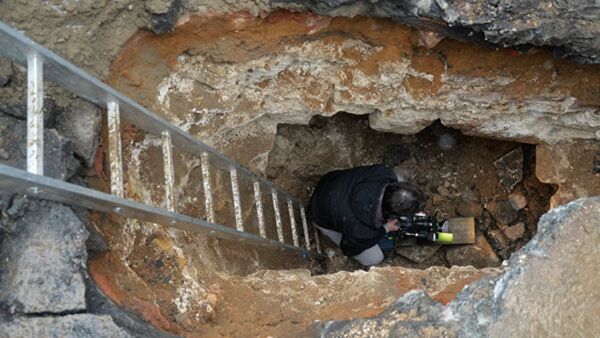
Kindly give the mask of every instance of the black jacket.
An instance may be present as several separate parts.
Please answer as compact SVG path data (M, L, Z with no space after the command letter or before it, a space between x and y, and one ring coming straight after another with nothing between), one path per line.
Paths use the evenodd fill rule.
M376 222L376 214L380 206L380 197L386 185L398 181L395 173L390 169L382 165L368 166L330 172L321 178L311 198L309 214L312 221L321 227L337 231L342 233L342 240L340 246L344 254L348 256L355 256L376 244L385 234L383 224Z

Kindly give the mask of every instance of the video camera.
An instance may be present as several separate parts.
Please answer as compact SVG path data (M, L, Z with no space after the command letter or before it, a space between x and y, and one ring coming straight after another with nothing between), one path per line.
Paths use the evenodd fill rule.
M445 231L449 230L444 225L446 224L446 220L439 222L436 220L435 216L429 216L424 213L418 213L408 216L401 216L397 217L399 229L397 232L397 238L403 239L406 238L415 238L419 240L424 240L430 242L447 243L452 242L452 234Z
M403 239L414 238L420 241L426 241L431 243L448 244L452 243L453 239L453 234L448 232L446 220L438 222L434 216L429 216L424 213L420 212L409 216L396 216L398 223L399 230L388 233L378 244L383 251L385 252L394 250L399 239Z

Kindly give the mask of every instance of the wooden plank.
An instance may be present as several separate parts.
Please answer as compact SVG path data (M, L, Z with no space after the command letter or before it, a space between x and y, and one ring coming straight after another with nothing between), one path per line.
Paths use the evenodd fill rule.
M462 218L453 218L448 220L448 232L453 234L453 240L451 244L473 244L475 241L475 219L472 217L464 217Z

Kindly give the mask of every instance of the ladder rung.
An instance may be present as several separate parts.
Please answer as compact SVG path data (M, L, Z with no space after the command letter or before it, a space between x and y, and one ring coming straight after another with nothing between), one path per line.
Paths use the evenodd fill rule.
M116 102L112 101L107 103L108 138L109 144L110 180L111 178L111 193L117 196L124 197L123 178L122 146L121 141L121 130L119 106Z
M44 98L43 77L43 59L35 52L27 56L27 168L28 172L39 175L44 175L44 125L43 102Z
M296 222L293 204L291 200L288 200L287 204L288 208L288 213L289 213L291 229L292 231L293 245L298 247L300 246L299 242L299 238L298 236Z
M306 248L308 250L310 250L310 238L308 230L308 226L307 221L305 209L306 208L302 207L300 209L301 217L304 233Z
M215 223L215 217L213 205L212 190L211 184L210 167L210 163L209 154L205 151L201 156L201 166L202 170L203 184L205 200L206 218L208 222Z
M176 206L174 192L174 171L172 149L171 135L169 131L165 130L162 134L162 145L164 164L165 190L165 195L166 199L167 209L172 212L176 212Z
M264 219L264 213L262 200L262 196L260 186L260 182L256 181L253 185L254 189L254 195L257 214L257 218L259 230L260 237L267 238Z
M235 216L236 228L239 231L244 231L242 215L242 210L240 198L240 194L237 176L237 170L231 168L230 173L232 192L234 212Z
M279 205L278 198L276 190L273 189L271 193L272 197L274 212L275 219L276 223L278 238L281 243L285 243L283 233L281 215Z

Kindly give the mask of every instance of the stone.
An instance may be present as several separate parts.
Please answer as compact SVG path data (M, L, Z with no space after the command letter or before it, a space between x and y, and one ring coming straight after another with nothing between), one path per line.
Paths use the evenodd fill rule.
M322 325L321 334L315 336L338 338L347 337L447 337L451 331L447 325L436 325L438 317L443 316L442 311L444 307L439 303L433 300L422 291L415 290L407 293L390 306L375 319L358 319L342 321L329 321Z
M171 6L173 0L146 0L144 4L145 7L150 13L155 14L166 14Z
M322 15L334 15L338 16L375 15L381 17L390 17L397 21L414 26L421 30L427 30L437 32L453 38L465 41L477 41L488 45L507 46L530 45L554 47L554 55L570 58L581 63L600 63L600 28L588 25L590 7L585 7L586 1L575 1L558 4L530 0L524 1L505 1L500 7L495 0L480 0L473 2L449 1L423 2L416 1L399 5L394 0L368 1L352 0L348 1L330 0L321 1L307 0L275 0L278 3L302 5ZM531 22L535 22L535 32L531 32Z
M92 278L86 278L86 303L88 308L88 312L98 315L104 315L101 317L111 317L117 326L125 330L136 337L159 338L171 338L180 337L168 333L152 325L147 321L134 314L131 313L122 307L116 304L104 294Z
M0 262L0 303L14 313L32 314L43 313L60 313L86 310L85 287L83 277L87 256L85 244L88 234L85 228L72 210L65 206L56 203L31 200L20 207L25 211L22 217L8 221L2 235L3 239L0 254L3 258Z
M483 210L483 211L480 217L476 219L476 224L478 229L482 232L486 232L491 227L494 222L493 218L488 210Z
M597 140L591 141L573 141L554 144L541 144L536 147L536 175L541 182L555 185L559 188L551 198L550 203L550 208L554 208L558 206L583 197L600 195L600 180L598 175L591 167L596 159L600 160L599 145Z
M471 217L478 218L481 214L483 210L480 204L476 202L475 202L464 201L459 203L456 207L456 212L459 216L466 217Z
M516 210L520 210L527 206L527 198L520 192L514 192L509 195L508 199L512 207Z
M80 99L78 99L70 104L68 108L63 110L57 114L55 122L55 127L61 134L72 142L75 153L83 160L85 166L92 167L97 147L99 141L99 137L101 120L100 110L97 106Z
M522 147L517 147L517 148L506 154L494 162L494 166L496 167L500 185L504 190L508 192L512 191L515 186L523 180L523 152Z
M10 158L10 154L4 149L0 149L0 160L5 161L9 159Z
M509 246L508 240L502 232L498 230L492 230L486 233L489 237L492 247L497 251L501 251L505 249Z
M509 240L514 241L521 239L524 236L525 232L525 224L521 222L517 223L517 224L504 228L503 231L504 234Z
M173 31L182 7L181 0L150 0L148 3L151 11L156 11L161 13L153 13L151 17L150 28L155 34L164 34Z
M447 199L447 198L439 194L433 194L432 196L432 200L433 204L437 204Z
M54 178L65 180L71 177L76 171L80 164L73 155L74 150L71 142L54 129L45 129L44 134L44 175ZM14 117L0 114L0 125L4 125L6 128L2 134L5 144L3 148L8 154L8 156L4 156L0 163L10 166L25 170L26 168L26 123Z
M450 191L445 187L442 185L437 188L437 192L442 196L446 197L450 195Z
M0 318L0 337L54 337L77 338L112 337L118 338L133 337L125 331L117 326L109 315L77 314L71 314L71 315L52 317L18 317L5 321Z
M425 293L415 291L408 293L379 315L369 318L327 322L319 330L327 337L369 336L390 337L401 336L424 337L437 336L460 337L516 337L545 335L549 332L557 336L595 336L600 329L600 324L596 319L599 306L600 290L597 286L597 271L593 268L600 265L600 227L596 218L600 210L600 196L578 200L552 210L541 217L535 237L518 252L512 255L499 275L483 278L468 285L445 307L433 303ZM573 313L581 314L574 317Z
M487 205L487 208L500 225L507 225L511 223L518 218L518 211L513 208L512 204L507 200L496 202L492 202Z
M4 58L0 59L0 87L4 87L9 84L13 76L13 72L12 63L8 60Z
M499 262L499 259L493 249L482 234L478 234L475 239L475 243L471 245L464 245L448 246L446 249L446 258L451 265L470 265L476 268L481 268L497 266Z
M419 46L424 47L429 49L433 48L438 45L440 41L444 39L444 36L438 33L431 31L426 31L418 30L414 32L412 37L414 41L412 42Z
M414 246L401 246L396 248L396 253L402 256L407 258L416 263L423 263L434 255L439 249L442 245L416 245Z

